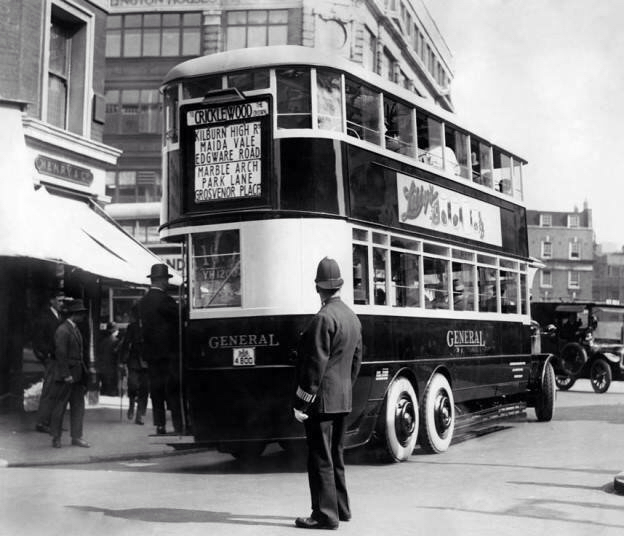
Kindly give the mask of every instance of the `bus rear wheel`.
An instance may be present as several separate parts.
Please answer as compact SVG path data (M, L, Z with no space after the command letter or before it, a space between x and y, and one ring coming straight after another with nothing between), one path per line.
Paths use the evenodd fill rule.
M441 453L446 451L449 447L453 436L455 423L454 397L449 383L446 377L436 372L431 379L425 391L423 398L422 414L419 439L419 443L423 450L430 453Z
M536 397L535 410L537 420L541 422L546 422L553 419L555 408L555 374L552 365L548 361L545 365L540 387Z
M390 461L399 462L406 460L414 450L417 441L419 412L417 398L411 382L406 377L401 377L394 380L389 387L380 416L380 435L383 440L387 457Z

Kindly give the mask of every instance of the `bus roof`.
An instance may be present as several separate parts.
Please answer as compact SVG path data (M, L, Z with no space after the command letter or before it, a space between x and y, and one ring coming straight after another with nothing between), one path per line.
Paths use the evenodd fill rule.
M528 163L525 159L460 124L456 115L448 112L436 105L430 100L422 97L365 69L356 63L336 55L332 55L314 48L295 45L282 45L239 49L202 56L182 62L171 69L164 77L163 86L178 80L245 69L289 65L305 65L331 68L348 73L392 95L411 103L427 111L448 123L468 132L472 133L511 154L524 164Z

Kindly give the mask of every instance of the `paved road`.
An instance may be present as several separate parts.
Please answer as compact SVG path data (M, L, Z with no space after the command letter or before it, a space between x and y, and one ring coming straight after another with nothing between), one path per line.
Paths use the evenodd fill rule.
M571 392L558 392L557 414L551 423L537 423L531 409L526 417L505 421L497 432L454 444L444 455L427 455L416 452L405 464L381 465L367 451L357 451L348 455L347 478L352 497L354 520L340 525L339 533L351 535L463 535L493 536L562 535L621 535L624 530L624 497L613 492L613 477L624 469L624 384L616 384L604 395L593 394L587 382L579 382ZM143 461L46 468L10 468L3 471L0 487L0 533L27 535L228 535L278 535L302 532L291 525L295 516L308 514L308 496L304 462L273 447L256 463L243 466L226 455L210 452Z

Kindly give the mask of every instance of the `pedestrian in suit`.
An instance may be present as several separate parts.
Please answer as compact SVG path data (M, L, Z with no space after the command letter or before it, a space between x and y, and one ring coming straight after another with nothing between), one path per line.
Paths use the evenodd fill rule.
M40 360L44 367L43 383L37 416L36 430L45 433L50 433L50 421L53 405L50 395L54 381L53 376L55 345L54 337L56 330L63 320L61 316L61 306L64 295L62 291L55 291L50 294L47 305L37 319L33 336L33 350L36 357Z
M61 448L61 440L63 419L68 403L70 408L70 421L71 445L89 448L89 443L82 438L85 407L85 401L86 385L88 377L88 370L83 358L83 337L77 324L84 321L86 309L81 299L77 299L70 303L67 309L68 318L58 327L55 333L55 353L54 382L52 396L54 400L54 405L51 417L50 432L52 436L52 447Z
M336 260L325 257L318 265L315 284L323 305L301 335L297 375L298 381L293 407L295 419L305 424L308 459L307 465L312 511L309 518L296 518L295 525L301 528L324 529L336 529L341 521L349 521L351 514L345 478L343 447L346 419L352 408L352 387L357 377L361 365L362 351L361 324L356 315L340 298L340 289L344 283Z
M172 422L175 433L182 433L182 418L179 385L180 380L178 339L179 321L178 305L166 292L170 276L167 264L154 264L149 275L152 284L149 290L139 303L139 316L142 327L143 343L143 358L148 362L148 368L153 419L157 434L166 434L166 406L170 409Z
M147 404L149 392L149 375L147 362L143 359L143 340L141 330L141 326L138 320L138 307L136 304L132 306L130 313L130 321L127 327L126 332L122 341L120 353L123 366L127 367L128 379L128 385L129 407L127 414L128 419L135 417L135 423L139 425L144 425L143 417L146 413ZM136 406L136 417L135 414L135 404Z

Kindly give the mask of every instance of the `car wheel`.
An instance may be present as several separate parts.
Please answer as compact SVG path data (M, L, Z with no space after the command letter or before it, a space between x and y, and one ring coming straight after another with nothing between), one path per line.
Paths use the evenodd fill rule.
M446 377L436 372L432 378L424 393L423 400L421 423L419 435L419 442L424 451L431 453L441 453L446 451L450 445L454 433L455 419L454 397L449 383Z
M565 374L555 374L555 381L556 385L561 391L566 391L572 388L576 381L576 378Z
M555 374L551 363L547 362L544 367L543 375L541 381L540 387L537 393L535 408L536 417L539 422L546 422L553 419L555 408Z
M588 359L587 353L583 346L578 343L573 342L565 345L560 352L560 359L563 370L567 375L575 376L580 373Z
M379 433L384 443L386 457L391 461L398 462L406 460L414 450L418 435L419 412L417 398L411 382L405 376L396 379L390 384L379 419L380 429Z
M612 371L607 361L602 358L598 358L592 363L590 371L590 380L593 390L597 393L604 393L609 389L612 379Z

